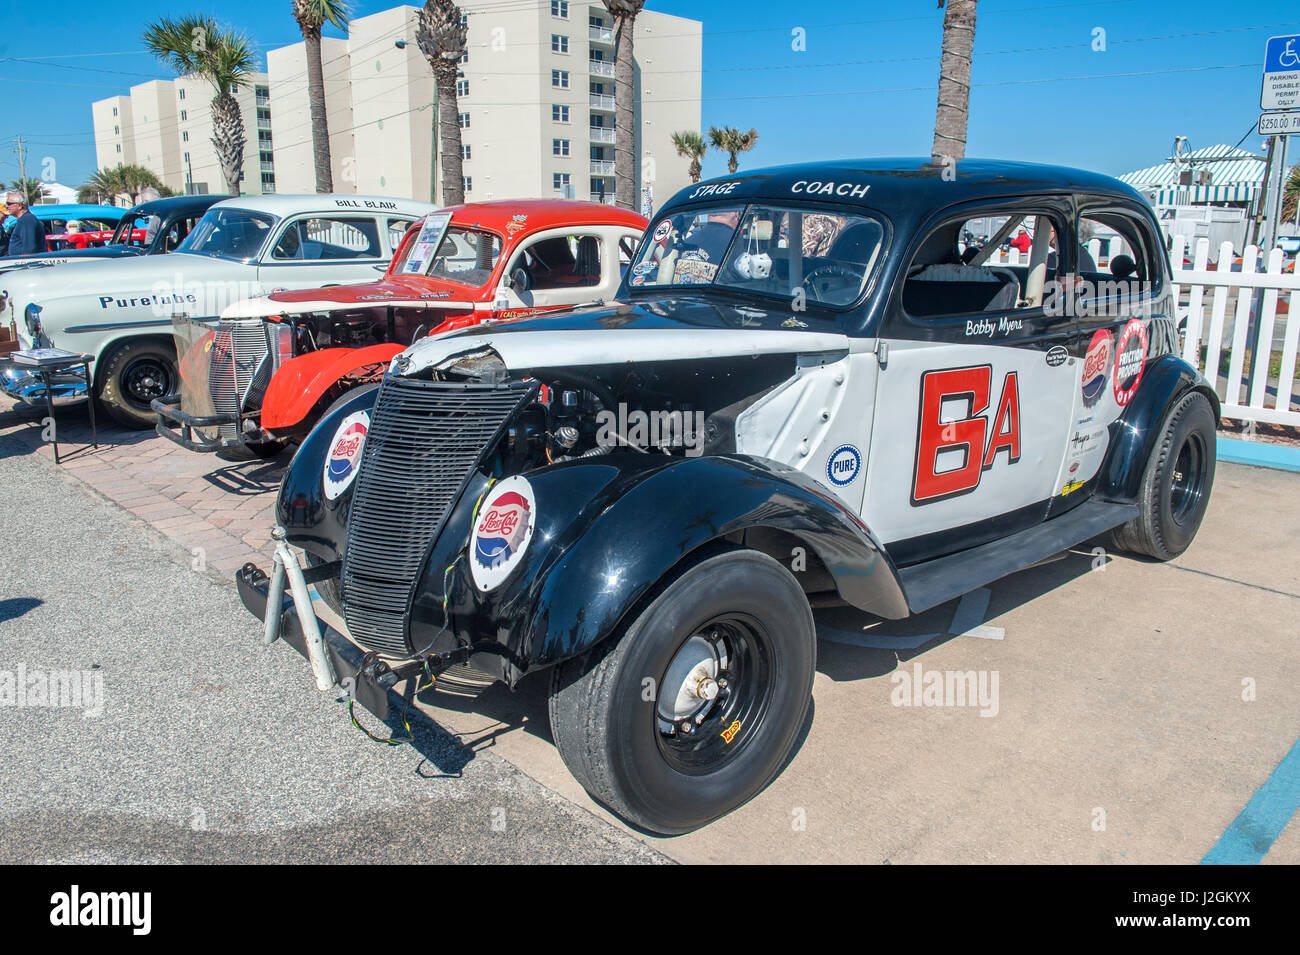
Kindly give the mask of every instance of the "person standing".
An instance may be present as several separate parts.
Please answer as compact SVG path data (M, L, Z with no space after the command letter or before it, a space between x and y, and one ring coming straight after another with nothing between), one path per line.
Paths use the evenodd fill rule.
M16 220L10 233L7 255L12 256L37 254L46 251L46 237L43 225L28 208L26 197L20 192L11 191L6 195L7 210Z

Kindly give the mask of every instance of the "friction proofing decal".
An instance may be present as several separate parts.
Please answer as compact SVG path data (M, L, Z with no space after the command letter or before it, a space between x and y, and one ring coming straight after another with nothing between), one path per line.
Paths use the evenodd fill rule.
M359 468L362 453L370 422L369 413L363 410L347 416L340 424L332 440L323 468L323 487L326 498L332 500L337 498L353 481Z
M1085 354L1083 366L1081 387L1084 406L1090 408L1095 406L1105 390L1114 347L1114 337L1108 330L1100 329L1095 332Z
M504 582L521 560L530 543L535 523L535 495L527 479L521 476L512 476L492 486L485 494L475 517L470 539L470 565L473 582L480 591L489 592Z
M1139 319L1131 319L1122 331L1116 351L1116 360L1113 381L1114 395L1119 406L1124 407L1130 402L1142 378L1148 347L1147 334L1143 322Z

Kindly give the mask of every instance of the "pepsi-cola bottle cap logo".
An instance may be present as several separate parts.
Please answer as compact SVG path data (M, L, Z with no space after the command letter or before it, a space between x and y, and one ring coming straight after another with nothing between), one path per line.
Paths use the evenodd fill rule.
M535 521L535 500L531 486L524 477L514 476L493 485L484 496L474 520L469 547L471 576L478 589L487 592L500 585L520 562L531 540Z
M368 411L358 411L346 417L336 429L326 456L323 471L323 486L326 498L332 500L342 494L355 478L359 468L370 421Z
M1112 359L1113 337L1109 331L1100 328L1092 338L1084 358L1081 387L1084 406L1090 408L1096 405L1101 395L1105 390Z

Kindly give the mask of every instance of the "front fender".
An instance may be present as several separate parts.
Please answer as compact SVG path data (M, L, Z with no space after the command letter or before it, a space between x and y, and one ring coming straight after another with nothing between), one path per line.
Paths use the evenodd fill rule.
M1107 461L1102 469L1097 494L1106 499L1131 503L1137 500L1144 471L1167 416L1174 406L1191 390L1200 390L1210 400L1216 421L1220 414L1220 401L1208 382L1186 361L1174 354L1166 354L1149 363L1144 370L1140 386L1118 421L1112 427L1112 439Z
M291 358L278 369L269 383L262 401L261 426L264 430L291 433L310 423L307 419L317 405L342 378L368 366L386 365L406 347L395 343L383 343L359 348L328 348Z
M323 480L325 462L337 429L344 418L357 411L370 411L374 406L378 388L373 385L356 389L319 421L298 448L282 481L276 504L276 521L286 530L289 541L327 562L342 558L346 535L346 521L355 481L332 500L325 495Z
M553 664L585 652L615 632L694 551L738 533L759 528L782 531L804 545L823 563L841 597L855 606L888 617L905 617L908 609L894 569L882 547L858 519L810 477L772 461L736 455L683 458L621 453L564 463L527 473L536 501L533 542L511 578L491 594L478 594L465 573L459 573L450 603L454 629L506 663L501 674L511 683L528 669ZM484 482L472 483L436 542L414 596L410 625L413 646L431 646L447 623L442 610L444 581L468 542L472 512Z

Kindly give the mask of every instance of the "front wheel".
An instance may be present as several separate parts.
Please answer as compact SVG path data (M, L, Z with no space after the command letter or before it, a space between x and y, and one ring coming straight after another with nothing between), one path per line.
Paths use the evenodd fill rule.
M1170 560L1185 551L1195 537L1207 508L1216 467L1216 422L1210 402L1204 394L1194 391L1182 398L1168 416L1145 469L1138 500L1139 516L1111 531L1112 541L1118 549L1150 556L1160 560Z
M172 344L150 339L140 339L119 345L104 358L99 400L106 413L124 427L137 430L150 429L156 425L157 416L150 405L153 399L173 394L178 384L177 359Z
M553 735L565 764L591 795L643 830L669 835L689 832L735 809L760 792L780 772L796 743L809 706L816 659L815 628L809 603L793 575L772 558L753 551L732 551L703 560L680 575L630 624L621 638L611 639L586 654L555 667L548 704Z

